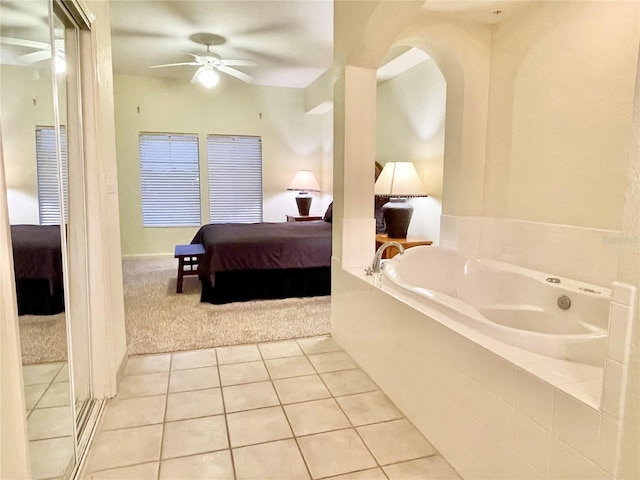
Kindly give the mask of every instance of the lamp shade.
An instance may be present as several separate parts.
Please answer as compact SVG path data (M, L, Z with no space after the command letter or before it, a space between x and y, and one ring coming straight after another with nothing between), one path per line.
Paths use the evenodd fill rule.
M389 202L385 203L382 208L387 230L387 236L391 238L402 239L406 238L408 229L413 212L413 206L401 197L414 197L427 196L426 190L412 162L388 162L384 167L375 184L374 191L375 195L379 196L392 197Z
M412 162L389 162L384 165L383 170L375 183L374 192L376 196L403 197L412 197L427 196L426 190Z
M311 171L303 170L299 170L295 175L287 189L290 190L296 190L300 192L296 197L296 201L300 217L301 216L309 216L309 214L312 198L308 193L310 191L320 191L319 185Z
M295 190L303 192L314 191L320 191L320 187L315 177L311 171L303 170L299 170L295 175L288 187L287 190Z

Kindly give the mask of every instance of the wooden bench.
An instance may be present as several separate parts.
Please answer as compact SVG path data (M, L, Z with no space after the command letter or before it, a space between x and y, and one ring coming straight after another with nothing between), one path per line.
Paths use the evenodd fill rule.
M183 289L183 280L184 276L199 275L199 266L200 258L205 255L205 250L203 244L188 244L186 245L176 245L175 247L174 258L179 258L178 271L176 293L182 293Z

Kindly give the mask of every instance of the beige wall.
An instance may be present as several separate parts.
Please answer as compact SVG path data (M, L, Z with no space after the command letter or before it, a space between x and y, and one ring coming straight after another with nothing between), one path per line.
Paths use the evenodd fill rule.
M549 223L620 230L624 197L629 133L638 46L638 2L542 2L538 8L527 11L500 24L493 34L491 54L491 77L485 200L484 214Z
M382 164L392 161L410 161L414 163L430 197L410 200L415 207L408 234L432 240L437 244L439 239L442 191L445 119L446 101L446 82L438 67L431 58L390 80L380 83L377 90L376 125L376 160Z
M425 17L414 16L398 34L394 44L409 45L423 50L433 58L446 82L446 106L444 134L444 157L442 187L442 212L451 215L477 215L481 214L484 193L485 145L487 138L487 116L490 73L491 30L488 26L480 24L458 24Z
M2 113L1 121L4 134L5 163L9 217L11 224L39 224L37 187L35 129L37 125L54 126L53 100L51 78L47 69L39 68L2 65L0 69L2 80L0 84L0 102ZM65 108L64 101L60 107Z
M323 187L327 184L322 177L323 140L321 115L305 115L305 95L302 89L251 86L224 76L216 89L211 90L183 81L126 76L115 76L115 101L119 192L123 255L167 253L173 252L174 245L189 242L197 228L143 228L142 221L139 174L138 134L142 131L189 133L199 134L200 141L202 223L208 223L208 202L206 191L202 186L206 180L206 134L222 134L257 135L262 137L263 165L264 221L285 221L285 214L296 214L295 192L287 192L286 187L298 169L312 170ZM310 213L320 215L324 212L320 194L316 194Z
M635 89L634 115L631 130L632 134L629 143L629 161L627 172L626 191L623 216L622 231L624 241L619 262L619 278L623 281L630 283L640 290L640 104L640 52L638 56ZM640 478L640 457L638 453L640 441L640 291L636 297L635 322L631 336L631 355L628 374L629 382L626 394L626 403L624 411L625 420L622 436L620 478L631 480Z

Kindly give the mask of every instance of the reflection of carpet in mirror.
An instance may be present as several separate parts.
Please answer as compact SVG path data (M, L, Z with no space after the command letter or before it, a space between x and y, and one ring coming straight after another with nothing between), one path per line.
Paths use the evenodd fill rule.
M330 297L295 298L246 302L218 305L200 302L200 284L196 277L186 277L182 294L175 294L176 282L177 260L167 257L150 257L142 259L124 259L123 266L125 311L128 349L130 354L139 354L176 351L313 336L330 333ZM66 345L64 329L64 313L50 317L36 316L19 316L24 364L66 360Z
M22 352L22 360L24 365L38 363L58 362L67 360L65 324L65 312L48 316L24 315L18 317Z

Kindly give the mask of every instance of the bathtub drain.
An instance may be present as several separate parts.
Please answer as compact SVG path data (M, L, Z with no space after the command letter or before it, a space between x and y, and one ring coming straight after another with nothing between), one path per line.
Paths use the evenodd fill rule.
M571 301L569 297L565 295L561 295L563 296L558 297L557 302L558 307L563 310L565 310L569 309L571 305Z

